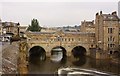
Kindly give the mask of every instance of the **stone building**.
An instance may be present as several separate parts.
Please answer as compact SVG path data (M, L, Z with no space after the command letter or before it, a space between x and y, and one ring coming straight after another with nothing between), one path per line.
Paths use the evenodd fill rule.
M96 41L96 46L99 52L105 56L105 54L108 55L114 53L115 50L116 52L119 44L119 19L115 10L115 12L112 12L112 14L103 14L101 10L100 13L96 13L95 23L95 27Z
M18 34L18 30L20 29L18 29L20 24L19 23L7 22L2 22L2 25L3 31L6 31L6 33L12 33L16 35Z
M85 21L85 20L81 22L80 32L86 32L95 33L95 29L94 20L92 21Z

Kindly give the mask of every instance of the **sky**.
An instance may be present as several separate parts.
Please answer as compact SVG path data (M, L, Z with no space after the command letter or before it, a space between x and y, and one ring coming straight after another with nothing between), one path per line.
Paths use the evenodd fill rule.
M73 0L67 1L68 0L62 1L56 2L55 0L47 1L49 0L41 1L35 1L29 0L31 1L25 1L27 2L20 0L22 1L5 0L2 2L0 2L0 13L2 21L6 21L10 22L10 21L14 22L18 22L22 25L28 25L30 24L32 19L35 18L38 20L40 25L44 27L51 27L66 26L70 25L71 26L78 25L82 22L80 21L86 20L91 21L95 19L95 14L98 12L103 11L103 13L112 13L114 11L118 11L118 2L117 0L111 1L113 0L109 0L109 2L105 1L105 0L100 2L90 1L92 2L85 1L87 0L81 1Z

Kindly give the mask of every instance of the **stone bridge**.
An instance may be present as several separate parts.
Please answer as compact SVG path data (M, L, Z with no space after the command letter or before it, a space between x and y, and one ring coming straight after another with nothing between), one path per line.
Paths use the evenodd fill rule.
M27 32L26 34L28 38L27 42L28 44L28 49L29 47L28 52L32 49L32 48L36 46L40 46L41 48L45 50L46 54L46 56L49 56L47 57L51 56L51 50L56 47L62 47L65 51L66 49L66 54L67 56L71 56L72 52L71 54L72 50L73 50L77 47L84 48L86 52L86 55L90 55L90 50L88 49L96 47L95 46L95 33L90 33L74 32L68 32L58 31L56 32L49 32L51 33L45 32L33 32L35 33L31 32ZM80 51L82 51L81 49Z

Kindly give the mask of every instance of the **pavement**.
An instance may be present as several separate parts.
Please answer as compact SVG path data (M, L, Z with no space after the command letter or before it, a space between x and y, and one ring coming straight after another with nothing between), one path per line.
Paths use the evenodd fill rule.
M1 57L0 56L2 63L1 61L2 65L2 74L16 74L17 72L17 63L18 53L19 49L18 42L14 42L11 44L8 42L3 42L1 43L0 41L0 47L1 45L0 50L2 47L2 51L0 51L1 52L3 53L1 53L0 54L2 54ZM0 71L1 73L1 69Z

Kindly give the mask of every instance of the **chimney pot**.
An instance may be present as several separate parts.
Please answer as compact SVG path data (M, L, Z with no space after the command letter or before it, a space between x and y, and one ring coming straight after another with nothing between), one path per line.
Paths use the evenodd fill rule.
M102 11L100 11L100 16L102 13Z

